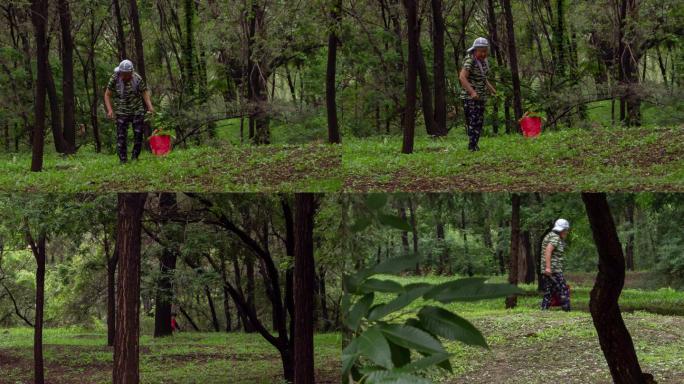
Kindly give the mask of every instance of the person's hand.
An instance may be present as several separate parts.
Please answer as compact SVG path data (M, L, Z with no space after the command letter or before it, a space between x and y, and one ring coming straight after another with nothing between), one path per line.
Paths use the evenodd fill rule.
M470 97L473 99L478 100L479 98L479 94L474 90L470 92Z
M112 110L108 110L110 111L107 111L107 118L113 120L114 118L114 114Z
M551 270L552 269L546 268L544 272L544 276L545 275L550 277L552 273Z
M152 114L156 113L155 112L155 111L154 107L150 106L149 106L147 110L147 113Z

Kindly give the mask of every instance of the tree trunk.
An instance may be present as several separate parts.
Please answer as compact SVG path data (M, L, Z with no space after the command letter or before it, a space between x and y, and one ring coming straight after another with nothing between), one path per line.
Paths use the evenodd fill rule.
M512 206L511 217L510 253L509 268L509 273L508 282L513 285L518 285L518 264L519 250L520 228L520 211L521 199L519 194L513 193L511 199ZM514 308L517 304L517 297L515 294L510 296L506 297L506 308Z
M55 150L57 153L66 153L66 144L63 137L62 124L59 101L56 85L52 71L52 70L48 62L47 83L47 95L49 103L51 128Z
M31 5L31 18L34 29L36 47L37 69L37 80L35 86L34 116L35 120L32 138L32 153L31 172L38 172L42 170L43 162L44 142L45 120L45 102L47 89L48 73L48 48L46 32L47 10L48 7L47 0L32 0Z
M513 91L513 105L516 122L522 117L523 113L521 93L521 87L518 68L517 54L514 29L512 12L510 0L502 0L503 7L506 23L509 65L511 72ZM515 131L519 131L518 127Z
M123 22L119 0L112 0L113 7L114 17L116 21L116 39L119 58L120 61L126 59L127 59L126 46L124 31L123 26Z
M147 80L145 66L143 42L143 37L140 25L138 8L137 4L137 0L129 0L129 10L130 22L133 30L135 49L135 65L137 73L145 80Z
M140 307L141 223L146 197L145 193L119 193L118 198L117 243L116 247L119 253L118 262L116 328L114 351L113 378L113 384L137 384L139 380L139 315Z
M419 260L420 257L418 245L418 234L416 216L414 202L410 197L408 201L409 205L410 223L412 232L413 254ZM420 275L421 274L420 261L416 262L415 274Z
M435 135L435 128L434 113L431 88L426 64L422 50L419 43L418 52L418 71L421 88L421 102L426 130L428 135Z
M405 90L405 96L406 102L403 125L403 138L402 153L409 154L413 152L415 129L415 111L417 95L417 78L419 47L419 26L417 14L417 4L416 0L403 0L406 11L408 34L408 59L407 74Z
M314 326L313 322L314 300L313 293L315 289L315 267L313 243L314 218L317 204L315 195L308 193L295 195L295 231L294 286L295 320L294 337L294 379L296 384L314 384L314 345L313 338Z
M175 271L178 253L174 246L176 239L170 239L166 238L167 243L163 247L160 263L160 276L157 285L155 301L155 320L154 337L162 337L172 335L173 331L171 324L172 305L174 300L173 276ZM162 193L159 198L159 205L160 215L163 219L162 225L169 225L168 220L176 211L176 197L175 193Z
M115 246L114 252L112 256L107 255L107 266L106 264L107 272L107 335L108 337L107 346L114 346L115 339L115 335L116 295L116 287L115 289L116 281L116 271L118 256L118 251Z
M328 55L326 81L326 100L328 128L328 137L329 143L341 143L340 137L337 112L336 97L336 61L338 40L337 31L341 17L340 14L342 6L342 0L337 0L330 13L330 17L333 23L329 34L328 43ZM288 71L288 80L290 79Z
M624 284L625 270L625 262L620 243L605 193L583 193L582 196L599 257L599 269L594 286L591 292L589 305L592 318L598 334L600 345L609 367L614 383L631 383L638 384L654 382L651 375L642 372L631 337L623 321L618 303L619 297Z
M73 53L74 45L71 33L71 18L68 0L59 0L58 4L62 43L62 90L63 112L63 135L65 147L64 148L65 153L74 153L76 149L75 105L73 66Z
M101 153L101 142L99 129L98 112L99 99L98 96L100 92L97 81L97 69L95 65L95 46L96 42L95 27L95 16L94 11L92 11L90 27L90 34L91 38L90 43L90 73L93 98L90 107L90 111L91 123L93 131L93 136L96 153Z
M36 243L27 228L27 240L34 256L37 265L36 274L36 307L34 325L34 380L35 384L44 384L44 372L43 349L42 341L43 331L44 303L45 282L46 246L46 237L44 233L41 233Z
M634 226L634 212L635 206L634 195L629 195L627 198L627 207L625 210L625 214L627 221L629 225L629 234L627 237L627 245L625 245L625 261L626 267L628 271L634 271L634 232L636 229Z
M212 323L212 328L213 326L214 331L219 332L220 330L220 325L215 307L211 293L211 291L208 285L205 285L204 289L210 311Z
M437 136L447 136L446 115L446 87L445 64L445 26L442 7L442 0L431 0L433 27L433 55L434 99L434 117L435 125L434 134Z

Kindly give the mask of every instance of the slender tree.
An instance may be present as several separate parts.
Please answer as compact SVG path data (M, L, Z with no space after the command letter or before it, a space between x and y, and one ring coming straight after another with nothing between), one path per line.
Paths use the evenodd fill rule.
M142 215L146 199L146 193L119 193L118 198L117 235L116 247L119 254L118 261L117 294L116 329L114 351L113 384L137 384L139 380L139 329L141 242Z
M431 0L432 22L433 20L433 66L434 88L434 117L435 125L434 134L437 136L443 136L447 135L446 117L446 86L445 63L445 24L443 14L443 7L442 0Z
M135 49L135 61L136 70L142 78L146 80L146 74L143 43L143 37L139 19L137 0L129 0L129 12L130 22L133 30Z
M42 231L37 240L34 239L28 227L26 230L26 240L34 256L37 265L36 274L36 305L34 327L34 380L35 384L44 384L44 368L42 339L43 335L44 302L45 282L46 246L46 236Z
M116 27L116 38L119 60L123 60L127 58L126 44L123 24L123 20L121 12L121 8L119 0L112 0L112 10L113 10ZM137 4L136 7L137 10Z
M521 198L519 194L515 193L511 197L511 224L510 222L511 229L510 242L509 265L509 273L508 282L514 285L518 285L518 265L520 238L520 212ZM512 295L507 297L506 298L506 308L514 308L517 304L517 295Z
M329 143L341 143L339 129L336 100L336 76L337 48L339 40L337 35L341 18L342 0L336 0L331 10L330 15L332 23L328 39L328 51L326 81L326 100L328 128L328 139Z
M31 171L38 172L42 170L43 162L45 121L45 102L47 89L48 63L48 45L46 31L48 5L46 0L32 0L31 5L31 18L34 29L35 38L37 69L37 80L35 84L35 92L34 115L35 121L33 129L32 146L32 154Z
M64 151L67 153L74 153L76 149L75 107L73 54L74 46L73 38L71 32L71 16L68 0L58 0L58 6L61 32L62 50L62 89L63 111L63 129L62 133L65 146Z
M506 22L506 27L507 41L509 65L511 73L513 92L513 107L516 121L520 119L523 114L521 88L518 66L517 51L515 39L515 31L511 5L510 0L502 0L503 9Z
M162 244L162 254L160 260L160 276L157 285L155 304L155 320L154 337L170 336L172 333L171 320L173 297L173 276L176 266L178 252L175 247L175 239L170 239L173 235L165 237L165 244ZM169 234L168 227L172 225L169 221L170 216L174 215L176 210L176 197L175 193L161 193L159 199L159 208L162 221L161 225L167 227L165 233Z
M403 138L402 153L409 154L413 152L415 129L415 111L417 96L417 83L419 52L419 29L417 0L402 0L406 11L408 34L408 60L405 93L406 104L404 112L403 129Z
M316 282L313 242L314 217L317 205L316 196L309 193L295 194L295 246L294 253L295 257L294 266L294 309L295 313L294 320L294 383L299 384L315 384L314 373L314 345L313 340L314 326L313 321L315 281Z
M594 286L591 292L589 305L594 325L597 331L600 345L609 367L614 383L639 384L654 383L652 375L642 372L630 333L627 329L621 314L618 302L624 283L625 273L625 259L605 193L583 193L582 196L599 257L599 269Z

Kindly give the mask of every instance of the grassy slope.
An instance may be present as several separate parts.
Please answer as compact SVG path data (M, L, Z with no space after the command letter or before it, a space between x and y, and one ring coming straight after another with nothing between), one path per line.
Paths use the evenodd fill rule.
M447 348L456 355L451 360L455 374L446 374L442 371L431 374L438 383L513 383L527 384L552 382L573 383L611 383L610 376L597 340L590 314L586 312L590 287L580 286L572 280L568 283L575 287L571 295L575 311L567 313L556 310L542 313L539 309L540 297L534 293L536 286L522 286L532 294L519 298L517 308L513 310L503 310L503 299L451 304L447 307L471 321L483 332L490 346L490 350L467 346L456 342L447 342ZM684 314L681 310L684 306L684 293L665 288L655 291L627 288L621 297L623 316L630 331L643 369L655 376L659 383L682 383L681 379L684 375L684 317L654 314L649 311ZM424 281L435 283L447 281L446 277L398 278L403 284ZM406 311L415 314L415 304ZM491 281L504 281L499 277Z
M672 191L684 189L684 129L680 126L656 128L600 128L593 130L570 129L554 132L547 132L534 139L527 139L517 135L507 135L481 138L481 152L472 153L467 150L467 139L460 128L454 129L446 139L433 139L423 136L416 137L414 154L400 155L401 137L397 136L356 139L347 138L343 148L344 188L348 191L441 191L448 190L479 191L506 190L525 191L634 190Z
M325 144L308 144L300 146L276 145L259 147L222 145L218 147L194 147L174 151L168 157L160 158L144 153L138 162L131 162L123 166L118 164L118 158L111 154L98 154L84 149L72 157L64 158L53 153L46 154L44 171L39 173L29 172L31 158L29 154L0 154L0 190L11 191L71 192L94 191L112 192L121 191L150 191L165 190L188 191L225 192L311 191L318 192L339 190L341 184L338 171L341 162L339 146L332 146Z
M167 383L171 384L188 383L216 384L231 383L279 383L282 377L282 368L277 350L256 334L194 333L182 333L161 340L143 336L141 340L141 383ZM106 335L78 329L46 329L44 337L47 382L64 384L79 383L110 383L111 371L112 349L106 346ZM30 383L32 378L32 330L25 327L0 331L0 384ZM339 383L339 358L341 338L339 334L320 334L315 337L317 381L324 383Z

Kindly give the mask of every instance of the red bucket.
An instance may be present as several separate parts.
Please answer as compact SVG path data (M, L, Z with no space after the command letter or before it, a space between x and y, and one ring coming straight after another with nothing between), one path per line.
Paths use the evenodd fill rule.
M153 134L149 139L151 149L153 154L157 156L162 156L166 155L170 152L171 148L171 136L167 135L159 135Z
M538 136L541 132L542 121L541 117L535 117L525 116L520 120L520 124L522 132L525 137L534 137Z

